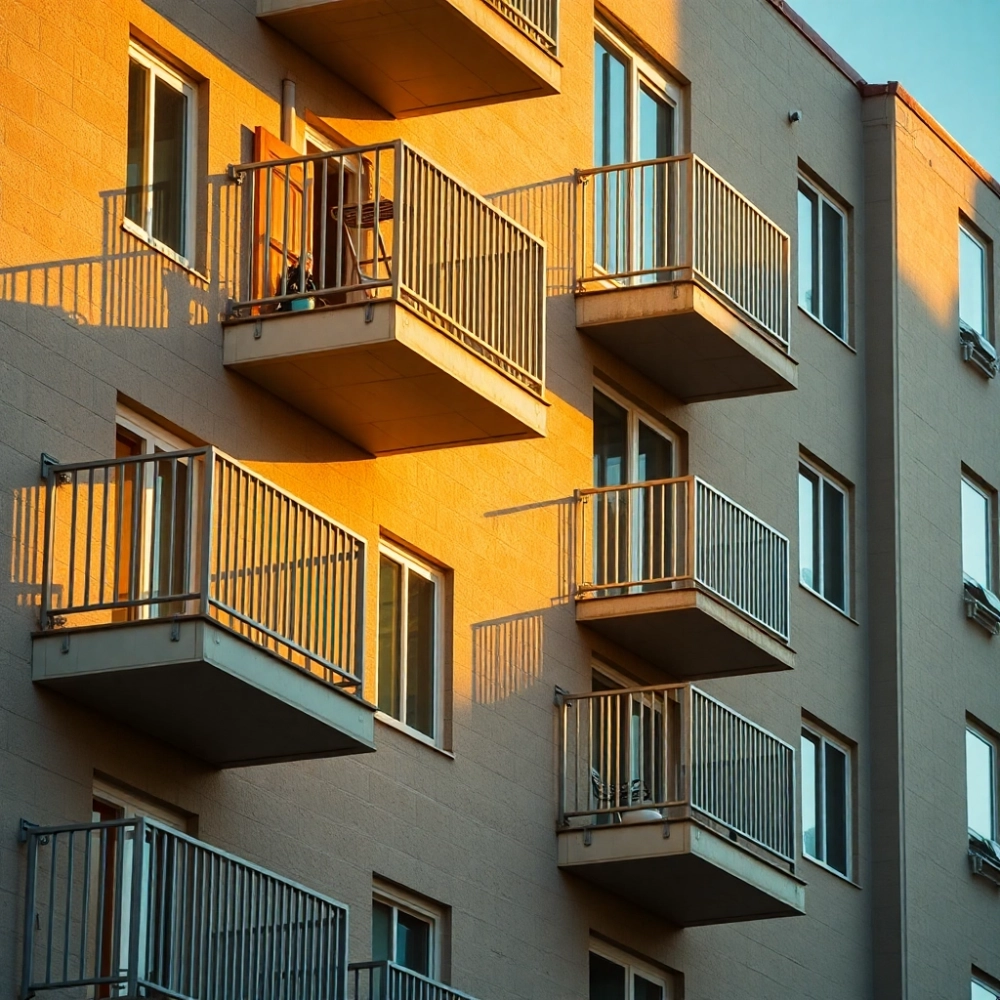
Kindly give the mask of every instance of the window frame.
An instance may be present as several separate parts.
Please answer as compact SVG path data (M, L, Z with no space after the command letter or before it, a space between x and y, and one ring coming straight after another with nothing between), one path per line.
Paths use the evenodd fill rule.
M186 268L193 268L196 213L196 167L198 111L197 107L198 85L134 39L130 39L128 49L128 62L134 61L145 68L149 74L150 84L147 88L144 133L144 178L151 178L153 150L152 131L154 125L151 110L155 111L155 82L158 78L187 97L186 133L184 145L185 167L183 176L182 249L173 248L152 235L152 211L151 182L142 182L142 224L124 215L124 205L122 227Z
M816 183L800 172L796 189L797 195L805 190L816 198L817 209L816 218L816 245L819 255L819 262L817 270L819 286L818 295L819 301L817 314L813 312L803 303L801 274L798 266L800 254L796 254L797 300L798 308L838 340L851 347L850 298L849 294L850 278L849 266L850 218L848 211L839 204ZM843 224L843 237L841 251L842 284L841 293L841 306L844 328L843 333L837 333L822 320L823 307L825 300L823 258L823 207L825 203L840 216ZM796 238L801 241L801 221L798 217L798 198L797 203L797 217Z
M406 682L405 662L408 645L408 630L403 625L409 602L408 589L405 583L409 573L414 572L435 584L433 637L434 645L432 691L433 703L432 708L433 734L429 735L379 708L375 718L406 733L416 739L438 749L444 749L444 639L446 576L444 571L389 540L381 538L378 545L379 569L376 585L381 587L381 557L385 556L403 567L403 582L400 588L403 606L400 621L400 710L405 716ZM379 663L379 636L381 629L381 601L379 597L376 601L376 639L375 704L378 704L380 676Z
M962 540L962 568L963 582L970 582L980 585L992 593L996 592L997 559L996 554L997 524L997 495L995 490L968 469L963 466L961 477L960 520L960 533ZM986 501L986 533L985 542L986 572L987 580L977 580L967 573L965 559L965 513L964 492L966 485Z
M650 962L636 957L599 939L591 937L588 948L588 971L590 954L594 954L625 969L627 978L627 989L626 1000L634 1000L634 978L636 974L662 987L664 1000L673 1000L678 994L678 984L676 974L661 968Z
M390 951L392 963L399 964L396 959L398 913L403 912L427 923L430 927L429 940L429 967L428 978L441 982L442 929L444 925L444 914L440 907L435 906L428 900L394 886L390 888L381 882L376 882L373 887L372 896L373 905L377 903L391 908L392 912ZM370 954L374 955L374 938L372 938Z
M824 470L815 462L799 454L797 485L801 491L800 479L804 468L818 479L820 487L826 482L844 496L843 548L844 552L844 607L840 606L819 589L805 582L802 576L802 541L801 500L799 500L799 522L798 529L799 585L846 616L851 617L853 593L852 580L853 555L852 550L852 491L850 486ZM821 583L825 578L825 554L821 535L819 549L820 563L815 572ZM816 491L818 498L817 522L822 533L824 523L823 516L824 492L821 488Z
M855 776L855 746L841 738L834 736L819 724L804 716L801 725L799 760L800 809L802 813L802 826L801 847L803 857L848 881L854 881L855 861L855 835L854 831L855 815L854 794ZM802 773L803 766L802 741L808 738L817 742L822 776L819 798L825 811L826 795L826 745L831 746L845 756L845 817L846 871L842 871L827 861L825 857L819 857L808 852L805 845L805 786ZM827 817L823 814L823 828L824 854L826 854L826 839ZM819 841L820 822L817 816L817 846Z
M684 152L683 103L684 89L682 85L631 45L608 24L596 19L594 27L594 39L619 58L626 66L626 163L639 162L639 89L644 85L673 108L673 132L670 143L675 151L672 155L680 155ZM593 131L596 137L598 124L595 117Z
M1000 786L998 786L998 761L1000 761L1000 741L993 733L970 716L967 716L965 728L966 736L965 749L967 830L972 834L996 841L1000 832ZM968 740L970 735L979 739L990 748L991 754L989 779L990 783L992 831L988 835L982 831L974 830L968 824L970 803L969 798L969 765Z
M970 982L970 994L971 1000L1000 1000L1000 987L993 985L974 970Z
M982 313L981 320L985 329L977 330L964 325L989 343L993 344L992 315L992 294L991 243L963 216L959 217L958 288L958 326L961 331L963 324L961 314L962 234L966 236L980 249L982 262L980 274L980 281L982 293Z
M628 467L626 471L627 478L620 485L627 485L645 481L638 479L638 465L640 425L644 424L653 431L670 442L672 451L671 474L668 478L677 478L681 476L681 436L651 413L602 382L595 381L591 392L599 392L626 411L626 432L628 436ZM591 418L593 424L593 412Z

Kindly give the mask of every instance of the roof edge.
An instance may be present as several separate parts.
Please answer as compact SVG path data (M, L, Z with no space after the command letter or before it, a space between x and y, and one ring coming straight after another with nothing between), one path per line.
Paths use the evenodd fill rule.
M829 61L852 83L857 87L865 86L866 82L856 70L842 57L796 12L783 0L766 0L767 3L775 9L784 17Z

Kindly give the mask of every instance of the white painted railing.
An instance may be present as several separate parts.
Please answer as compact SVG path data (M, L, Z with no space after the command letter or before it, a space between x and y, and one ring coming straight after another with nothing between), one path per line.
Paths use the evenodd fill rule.
M697 156L689 155L581 170L581 229L578 277L581 290L694 279L713 290L787 348L789 341L789 236Z
M446 334L535 393L543 392L545 359L545 251L542 243L517 223L401 141L231 167L231 175L242 183L243 258L248 264L239 300L229 305L234 317L392 299L405 303Z
M578 529L578 597L598 597L694 584L710 591L787 642L789 638L789 579L787 538L697 477L688 477L580 490Z
M559 825L586 823L600 825L628 821L704 817L721 825L788 862L795 862L795 777L794 748L692 685L677 684L570 695L559 691Z

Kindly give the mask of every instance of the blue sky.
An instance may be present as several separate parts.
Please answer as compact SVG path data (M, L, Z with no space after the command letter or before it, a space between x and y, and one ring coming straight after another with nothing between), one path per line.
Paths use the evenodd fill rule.
M987 170L1000 179L1000 0L790 0L789 4L870 84L898 80Z

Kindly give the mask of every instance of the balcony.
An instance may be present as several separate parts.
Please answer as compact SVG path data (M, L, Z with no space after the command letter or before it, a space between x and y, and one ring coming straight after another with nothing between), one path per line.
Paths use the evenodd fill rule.
M795 769L793 748L691 685L668 685L573 695L557 691L560 747L558 865L682 927L796 915L804 912L804 884L795 876Z
M786 234L696 156L689 155L579 171L581 227L577 327L685 403L795 389L797 385L796 363L789 355L789 240Z
M700 479L689 477L578 491L576 619L649 662L670 677L685 680L791 668L795 656L789 645L789 592L788 539Z
M401 142L352 150L234 167L248 209L237 216L255 219L244 240L244 259L250 262L244 299L233 303L224 334L224 363L374 455L543 436L547 405L543 399L545 299L544 247L533 236Z
M37 683L219 767L341 755L373 750L374 707L362 701L364 540L210 446L187 451L50 467L47 482L41 630L33 635L32 678Z
M257 0L257 16L398 118L558 93L561 68L556 56L558 0L410 0L406 4L386 0Z
M388 961L353 963L348 967L348 1000L474 1000L470 996L420 974Z
M343 1000L346 971L348 911L342 904L151 820L134 818L78 826L25 827L28 856L21 997L30 998L39 992L89 989L88 995L100 997L168 996L181 1000L227 1000L233 996L266 997L270 1000Z

